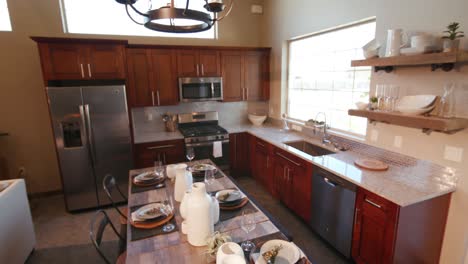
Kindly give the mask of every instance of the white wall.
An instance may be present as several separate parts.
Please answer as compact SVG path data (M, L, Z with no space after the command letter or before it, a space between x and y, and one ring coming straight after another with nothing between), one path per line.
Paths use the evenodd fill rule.
M402 0L384 1L362 0L330 0L326 1L312 0L294 0L290 1L274 0L265 1L265 17L271 30L265 31L263 36L264 44L272 46L272 81L270 107L270 114L275 117L279 117L285 108L284 98L286 86L285 66L286 58L286 40L298 36L314 32L374 16L378 19L376 37L381 43L385 43L386 30L390 28L402 28L406 30L417 31L442 32L447 24L454 21L460 22L463 28L468 32L468 0L418 0L406 1ZM466 211L468 207L468 180L465 172L468 170L468 132L464 131L451 136L433 132L429 137L419 130L388 125L380 124L375 126L369 125L367 135L372 129L379 133L378 141L374 142L367 138L367 143L455 168L461 173L457 191L453 195L442 252L441 263L463 263L465 240L464 236L468 231L468 219ZM457 95L458 114L468 117L468 66L463 66L457 71L448 73L442 72L431 72L429 67L399 68L393 73L389 74L383 73L373 74L371 87L377 83L389 83L398 84L407 94L443 94L443 83L450 81L458 82ZM464 149L464 154L461 162L448 161L444 159L444 150L446 145L458 147ZM401 148L392 147L395 134L403 137L403 144Z

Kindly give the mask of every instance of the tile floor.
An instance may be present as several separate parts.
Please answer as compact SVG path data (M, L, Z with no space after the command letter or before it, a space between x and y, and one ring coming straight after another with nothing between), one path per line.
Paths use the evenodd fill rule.
M63 201L63 196L58 195L50 197L32 200L31 205L37 240L37 245L35 250L28 260L27 264L46 263L64 263L68 264L83 263L89 264L96 263L103 263L90 241L89 234L89 223L94 211L72 214L66 213ZM238 184L249 193L285 227L293 237L296 244L300 246L314 264L327 264L350 263L309 229L305 223L294 215L278 201L274 199L252 179L247 177L237 178ZM105 242L103 244L105 251L111 259L115 259L118 246L116 236L109 232L104 235ZM107 209L114 223L118 224L117 214L111 209Z

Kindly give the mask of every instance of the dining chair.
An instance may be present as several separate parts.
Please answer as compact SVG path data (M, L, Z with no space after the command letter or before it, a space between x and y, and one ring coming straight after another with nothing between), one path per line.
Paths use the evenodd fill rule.
M116 190L116 193L122 197L125 201L125 203L129 203L127 198L124 194L119 187L115 178L110 174L108 174L104 177L103 182L103 187L106 194L111 202L111 203L114 208L119 214L121 217L120 222L122 225L126 225L127 223L128 208L127 206L121 209L119 208L115 202L115 200L112 195L113 191Z
M89 232L90 238L94 246L101 257L107 264L111 264L112 263L106 255L105 255L101 245L102 244L103 236L105 230L109 225L114 233L119 239L119 249L118 253L119 255L115 263L118 264L125 264L126 255L125 248L122 249L121 245L126 241L119 233L112 222L107 213L103 210L98 210L93 216L90 223L90 227Z

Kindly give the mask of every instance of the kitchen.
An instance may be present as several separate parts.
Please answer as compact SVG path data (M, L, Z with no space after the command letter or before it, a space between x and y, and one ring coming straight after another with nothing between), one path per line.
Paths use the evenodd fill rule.
M307 1L298 1L291 5L277 1L237 1L230 15L218 24L218 37L217 41L204 39L190 39L190 45L199 46L255 47L272 47L271 52L269 102L250 102L216 103L193 103L195 110L201 112L216 110L220 115L219 124L230 132L229 127L239 121L248 124L246 117L248 112L263 111L268 113L270 117L279 120L286 109L287 82L285 69L287 62L285 41L301 36L372 17L377 19L375 38L385 45L388 29L396 28L441 33L450 22L457 21L466 30L466 20L462 10L467 10L464 1L451 1L446 3L414 1L407 3L403 1L394 1L387 3L376 3L372 1L339 3L318 3ZM128 42L132 45L161 45L178 46L186 44L183 39L159 38L140 37L88 35L63 33L60 5L55 1L45 1L41 4L30 1L8 1L13 32L2 32L2 68L2 111L3 129L10 135L1 138L1 156L7 160L9 175L16 177L19 166L27 168L26 181L30 193L44 193L62 189L45 94L37 46L29 37L38 36L69 38L120 39ZM380 123L367 125L365 143L370 145L453 168L462 173L466 170L463 153L458 150L466 148L466 130L450 135L436 132L426 135L418 129ZM407 94L426 94L443 95L443 87L450 80L462 86L466 83L466 67L462 64L458 69L448 72L439 70L432 72L429 66L413 67L397 67L391 74L381 71L372 74L370 85L372 89L378 84L394 84L402 88L408 88ZM464 210L467 206L466 181L460 173L456 192L453 193L442 246L440 263L461 263L466 251L466 228ZM185 113L193 111L186 103L173 106L138 108L132 110L136 119L131 121L144 124L140 133L151 133L164 130L162 122L156 122L164 112ZM251 14L252 4L263 5L263 15ZM446 150L455 148L455 159L446 159ZM457 87L459 101L463 102L465 87ZM466 117L466 110L462 104L459 114ZM151 95L145 98L152 104ZM156 125L151 127L151 117ZM307 119L316 118L313 113ZM11 109L15 109L15 114L10 114ZM428 10L421 9L421 5L425 6ZM17 107L18 102L22 102L21 107ZM31 18L23 21L24 16ZM25 77L18 78L18 73ZM236 96L243 98L241 93ZM128 19L125 15L122 20Z

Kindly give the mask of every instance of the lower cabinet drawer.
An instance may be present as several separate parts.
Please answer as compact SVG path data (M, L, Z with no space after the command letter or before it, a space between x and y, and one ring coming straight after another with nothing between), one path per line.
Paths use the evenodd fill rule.
M160 142L139 144L135 145L135 160L136 168L143 168L150 167L154 166L154 161L161 161L165 164L169 164L181 162L185 160L184 141L182 140L173 140L169 141L164 141Z

